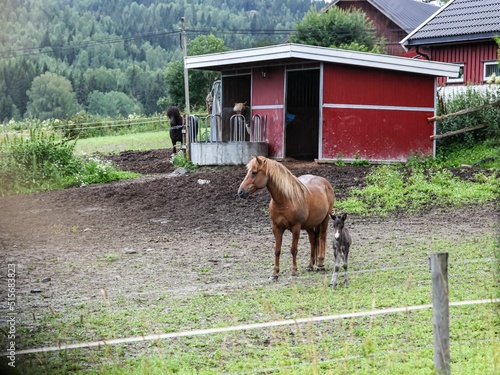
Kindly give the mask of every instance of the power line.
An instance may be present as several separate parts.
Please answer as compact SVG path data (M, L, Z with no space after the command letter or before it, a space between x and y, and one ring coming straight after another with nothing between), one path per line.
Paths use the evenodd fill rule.
M67 46L55 45L44 47L31 46L17 48L4 51L0 51L0 57L19 53L23 56L29 56L43 54L50 54L90 48L102 45L107 45L130 41L176 35L180 34L180 30L171 31L153 32L126 37L119 36L102 39L83 41ZM209 34L220 35L277 35L275 36L289 35L298 31L295 29L257 29L220 30L202 29L188 29L185 31L189 34L205 35ZM368 29L356 30L356 31L371 32L383 31L394 32L399 31L396 29L386 29L382 30ZM313 35L321 33L317 29L303 30L300 31ZM336 32L335 35L346 35L353 34L354 30L348 30L341 32ZM45 48L52 48L52 51L42 50Z
M169 31L167 32L161 32L141 34L129 37L114 37L103 39L84 41L79 42L72 45L64 46L33 47L23 47L0 52L0 56L16 53L20 53L24 56L43 54L48 54L58 52L64 52L74 50L83 49L96 46L113 44L141 39L156 38L178 34L180 31ZM52 51L43 51L44 48L52 48Z

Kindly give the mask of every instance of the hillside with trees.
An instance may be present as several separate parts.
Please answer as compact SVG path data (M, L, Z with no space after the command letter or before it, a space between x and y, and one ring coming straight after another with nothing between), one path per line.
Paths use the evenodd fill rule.
M2 11L0 15L0 121L30 117L44 118L69 116L79 111L110 116L123 114L113 109L113 103L119 103L122 108L132 108L138 113L149 115L163 110L160 98L165 97L168 90L165 72L169 64L181 58L180 38L181 16L186 18L188 39L192 40L199 36L213 35L224 42L225 48L237 49L278 43L286 38L311 7L318 10L325 6L324 1L292 0L282 1L260 0L191 0L176 0L169 2L157 0L46 0L42 2L33 0L0 0ZM60 112L39 112L40 106L43 101L62 102L64 106L57 106ZM56 86L62 91L57 93Z

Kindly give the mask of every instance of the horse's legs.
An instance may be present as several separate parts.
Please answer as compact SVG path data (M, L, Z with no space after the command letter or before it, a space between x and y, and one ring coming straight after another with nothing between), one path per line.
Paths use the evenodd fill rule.
M291 229L292 235L292 243L291 247L292 261L292 271L291 276L296 278L297 274L297 262L298 244L300 236L300 225L296 225Z
M340 262L340 249L337 248L334 243L334 258L335 256L334 271L330 284L330 287L335 288L337 284L337 279L339 270Z
M343 263L344 273L345 285L348 286L349 284L348 275L347 277L348 262L348 258L349 250L347 246L344 250Z
M317 252L317 234L314 228L306 230L308 234L310 245L310 263L308 267L307 266L307 271L313 271L314 269L314 265L316 264L318 255Z
M279 273L279 265L281 250L283 233L284 231L276 225L273 222L272 227L272 231L274 235L275 239L275 255L274 270L273 274L270 278L270 279L275 281L278 279Z
M325 258L326 250L326 242L328 230L329 218L328 214L323 221L318 227L317 240L318 251L317 266L318 270L324 270L325 268L324 262Z

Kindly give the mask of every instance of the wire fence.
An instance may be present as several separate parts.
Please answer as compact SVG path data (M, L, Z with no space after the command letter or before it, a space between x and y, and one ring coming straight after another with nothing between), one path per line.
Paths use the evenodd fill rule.
M397 271L418 270L425 272L429 270L429 265L428 260L418 264L414 263L404 266L377 267L354 269L358 264L358 262L350 262L348 271L349 275L361 275ZM472 264L494 264L497 260L491 256L487 258L478 259L454 260L453 267L464 266ZM159 292L150 290L139 292L128 292L129 297L146 297L151 298L157 295L175 291L183 292L177 285L175 290L164 289ZM228 283L218 283L219 288L229 291L241 288L241 281L235 281ZM247 282L247 287L256 287L268 284L269 282L267 278L261 278L261 279ZM47 303L37 303L30 301L28 307L35 308L47 308ZM83 303L92 299L89 297L71 298L71 303ZM300 276L301 280L313 280L319 278L314 274L309 273ZM20 300L17 305L19 308L23 308L23 304ZM213 290L212 286L207 285L206 290ZM186 291L192 290L192 286L187 286ZM331 273L324 273L325 277L330 277ZM200 292L204 291L203 287L196 290ZM106 291L106 295L110 296L110 292ZM57 302L57 299L53 299L52 302Z
M299 325L350 318L356 318L378 316L422 310L430 309L434 306L431 304L391 308L332 315L292 319L250 324L245 324L233 326L181 331L161 334L154 334L116 339L77 343L73 344L62 344L55 346L27 349L15 351L17 355L40 353L84 348L103 347L114 345L133 343L137 342L154 341L192 336L209 335L219 333L225 333L283 326ZM495 303L500 303L500 298L492 299L450 302L449 305L454 307L458 306L477 305ZM1 354L7 356L9 352L5 352Z
M298 329L302 326L310 327L322 323L349 319L354 320L366 318L375 319L392 315L398 315L403 316L397 319L415 319L415 315L410 315L411 312L432 310L435 314L436 308L433 300L432 304L380 308L367 311L360 311L343 313L331 315L311 316L305 317L219 327L183 330L173 332L135 336L120 338L68 344L60 343L50 346L31 348L16 351L16 355L27 355L31 354L38 355L77 349L107 348L111 346L155 342L184 338L191 338L205 336L211 341L213 336L218 335L224 337L236 332L247 332L255 330L268 330L272 333L274 328L281 330L285 327L294 327ZM436 349L436 342L432 345L417 340L410 346L403 345L400 349L394 349L390 347L385 347L370 353L348 355L344 353L329 359L316 360L315 366L328 366L340 362L361 360L368 358L372 360L397 353L408 353ZM450 309L466 306L473 306L493 304L500 305L500 297L474 300L454 301L447 303ZM483 336L473 340L460 340L460 336L453 340L453 347L458 348L462 345L490 344L494 346L500 341L496 336ZM458 268L469 263L492 264L497 260L491 257L482 259L470 260L458 260L453 262L453 267ZM358 273L386 272L386 271L414 269L415 265L357 270ZM260 373L266 373L279 370L271 365L271 367L253 369L252 371L238 372L239 374ZM306 366L312 366L308 361L300 361L299 363L285 365L288 370L299 369ZM418 263L417 268L429 268L428 264ZM443 291L448 294L447 286ZM434 294L434 282L433 278L433 296ZM386 323L388 318L383 318ZM456 312L460 315L464 312ZM281 365L280 370L285 369ZM3 356L9 353L2 353ZM437 324L434 318L434 324ZM245 335L253 335L249 333Z
M13 134L22 135L24 131L28 131L32 129L38 129L48 131L55 131L66 137L73 138L77 136L83 138L112 134L116 134L121 129L132 132L147 131L165 131L170 129L170 122L168 117L161 115L150 117L136 117L113 120L99 120L79 122L72 120L65 121L55 120L40 121L36 120L32 121L28 120L22 122L10 123L4 123L2 127L2 131L4 135L8 135Z

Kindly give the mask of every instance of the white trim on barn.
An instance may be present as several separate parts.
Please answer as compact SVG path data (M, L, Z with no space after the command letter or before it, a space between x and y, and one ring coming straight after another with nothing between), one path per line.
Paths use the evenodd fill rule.
M351 104L331 104L325 103L322 107L329 108L342 108L357 109L380 110L386 110L409 111L423 111L425 112L434 111L434 107L421 107L399 106L395 106L373 105Z
M263 47L186 57L184 61L186 69L215 69L220 70L221 67L227 67L254 64L258 62L268 62L292 59L344 64L422 74L437 76L457 77L459 73L459 66L453 64L385 55L321 47L290 43L272 46Z

